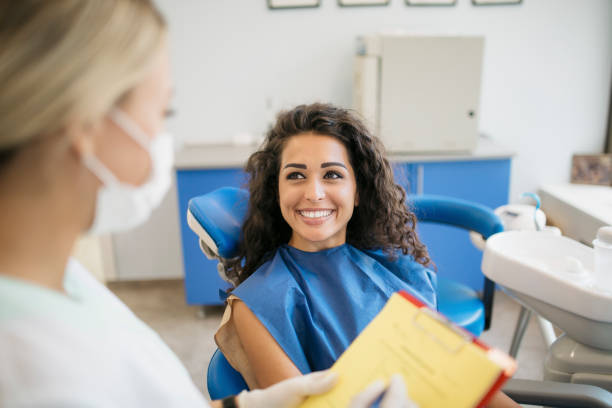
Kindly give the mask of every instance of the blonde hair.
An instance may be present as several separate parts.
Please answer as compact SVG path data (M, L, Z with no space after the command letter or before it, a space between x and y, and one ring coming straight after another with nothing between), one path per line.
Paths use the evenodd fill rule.
M140 81L153 61L164 40L166 29L165 21L149 0L21 0L3 2L0 6L0 103L0 158L3 151L13 150L37 136L59 132L71 123L94 123L101 118Z

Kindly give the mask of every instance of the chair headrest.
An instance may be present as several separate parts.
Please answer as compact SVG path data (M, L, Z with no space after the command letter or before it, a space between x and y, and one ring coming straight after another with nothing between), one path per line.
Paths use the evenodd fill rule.
M188 223L190 227L218 256L228 259L236 257L241 237L241 231L248 209L249 195L246 190L232 187L223 187L206 194L192 198L188 204Z

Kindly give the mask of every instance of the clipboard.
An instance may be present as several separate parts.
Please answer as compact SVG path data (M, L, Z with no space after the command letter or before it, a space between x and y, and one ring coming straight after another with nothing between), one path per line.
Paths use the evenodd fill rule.
M417 403L420 408L432 408L447 407L464 408L483 407L508 378L513 375L517 367L515 360L502 351L489 347L477 339L470 333L455 325L439 313L430 309L422 302L404 291L392 295L385 306L333 365L331 369L339 374L338 383L332 390L324 394L310 397L302 404L301 408L343 408L349 405L352 398L375 380L382 379L387 383L393 374L400 373L404 379L409 397Z

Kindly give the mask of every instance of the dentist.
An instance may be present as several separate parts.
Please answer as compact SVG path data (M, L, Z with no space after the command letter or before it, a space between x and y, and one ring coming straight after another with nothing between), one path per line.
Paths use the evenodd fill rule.
M80 234L101 234L126 230L144 222L162 199L170 184L173 158L172 138L163 131L172 91L164 20L149 0L24 0L0 2L0 201L0 407L28 406L147 407L202 407L208 404L174 353L114 295L69 255ZM322 372L290 379L267 389L241 393L238 397L211 403L219 407L295 407L308 395L328 391L335 382L334 374ZM383 406L407 406L401 381L391 381ZM355 407L366 407L384 390L382 384L376 384L356 398Z

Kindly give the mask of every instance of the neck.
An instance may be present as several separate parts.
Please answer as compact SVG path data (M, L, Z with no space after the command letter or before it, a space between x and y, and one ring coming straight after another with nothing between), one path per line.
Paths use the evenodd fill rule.
M65 267L76 237L65 234L52 234L46 226L40 226L29 220L22 222L18 225L4 216L2 220L3 230L0 236L0 275L16 278L62 292L64 291L63 283ZM30 214L22 213L15 216L16 219L24 220ZM0 211L5 212L6 206L2 205ZM7 226L7 220L13 225Z
M73 247L81 232L86 218L87 206L83 203L85 194L79 194L79 168L72 168L74 176L69 177L68 167L75 164L62 165L56 162L55 167L31 160L34 152L24 152L16 157L0 170L0 226L0 274L26 281L63 292L64 270Z
M324 240L318 241L313 241L305 239L298 234L297 235L294 231L288 243L288 245L305 252L317 252L328 249L337 247L343 245L346 241L346 231L344 230L337 234Z

